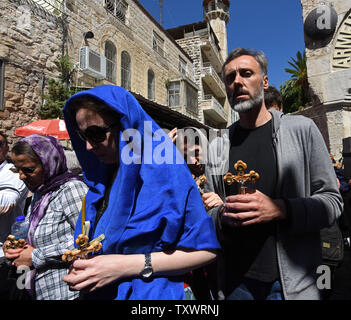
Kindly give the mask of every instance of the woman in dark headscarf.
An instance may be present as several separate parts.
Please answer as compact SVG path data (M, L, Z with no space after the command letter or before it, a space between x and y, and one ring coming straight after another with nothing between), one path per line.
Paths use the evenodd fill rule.
M75 175L68 171L63 148L57 139L48 136L32 135L22 139L13 146L11 157L17 171L26 185L33 194L32 202L26 217L30 224L27 240L27 244L24 249L5 249L5 256L9 259L13 259L13 265L18 267L23 265L32 267L32 271L27 274L26 286L37 300L63 300L76 298L77 294L70 291L66 283L62 281L62 276L68 272L68 266L61 261L61 256L69 247L74 248L74 228L81 207L82 199L87 190L86 185Z
M205 212L197 186L185 164L177 164L176 159L181 157L171 141L164 132L145 112L133 96L123 88L107 85L77 93L68 100L64 109L65 120L73 147L81 164L84 176L89 188L86 200L86 217L91 223L89 238L93 239L104 233L103 247L99 255L87 260L76 260L70 273L63 279L70 284L72 289L90 291L84 298L91 299L184 299L183 274L192 269L213 261L219 248L212 220ZM76 235L81 234L81 215L76 226Z

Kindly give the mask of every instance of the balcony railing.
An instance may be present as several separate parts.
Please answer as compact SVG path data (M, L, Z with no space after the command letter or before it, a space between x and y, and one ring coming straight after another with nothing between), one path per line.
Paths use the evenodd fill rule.
M206 62L204 64L203 62L202 75L204 77L212 77L215 81L220 92L221 93L218 92L217 96L225 97L226 93L225 88L225 86L223 82L219 76L216 71L211 64L212 63Z
M63 0L33 0L34 4L35 3L47 11L58 16L60 16L63 12Z
M203 110L207 110L212 111L211 113L215 112L217 120L221 119L221 122L223 122L227 121L227 114L224 109L223 107L213 95L205 95L204 98L201 103L201 107Z
M238 112L237 112L232 109L231 110L231 120L230 118L231 122L232 123L233 123L237 121L238 119L239 121L239 116Z
M212 66L210 63L203 63L203 70L207 73L212 75L220 85L224 87L224 85L222 81L218 75L216 71Z

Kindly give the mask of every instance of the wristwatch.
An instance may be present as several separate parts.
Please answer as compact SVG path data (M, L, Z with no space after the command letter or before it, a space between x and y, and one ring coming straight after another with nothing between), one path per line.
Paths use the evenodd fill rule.
M151 263L151 255L152 254L148 253L146 254L145 255L145 263L144 267L139 274L141 278L146 279L150 279L153 274L153 269Z

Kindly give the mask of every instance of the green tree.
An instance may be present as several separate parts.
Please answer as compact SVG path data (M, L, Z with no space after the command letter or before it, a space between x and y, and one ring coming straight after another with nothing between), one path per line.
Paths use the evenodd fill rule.
M55 63L60 73L59 80L49 79L48 84L48 92L45 94L43 96L44 101L38 111L39 117L42 119L53 119L58 118L63 119L62 109L66 101L73 93L69 86L70 80L72 76L73 71L73 65L70 60L69 56L65 55L60 57Z
M309 95L309 88L307 71L306 56L305 52L302 54L299 50L296 55L296 59L291 57L291 61L287 61L292 68L285 68L285 72L291 74L291 79L286 80L280 87L280 89L283 101L284 111L287 113L298 111L300 108L305 106L311 102Z

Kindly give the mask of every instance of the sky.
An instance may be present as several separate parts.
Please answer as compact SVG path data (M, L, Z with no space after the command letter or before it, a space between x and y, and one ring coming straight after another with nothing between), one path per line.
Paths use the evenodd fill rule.
M303 52L305 48L302 15L302 9L300 0L248 0L244 1L236 0L230 0L230 19L227 25L228 52L237 47L252 48L260 50L266 54L268 61L268 71L269 83L279 89L281 83L290 78L290 74L286 73L284 69L290 67L287 61L292 57L296 57L297 50ZM203 0L163 0L163 27L166 29L201 21L203 21L203 9L202 4ZM160 23L160 17L159 0L138 0L156 20Z

